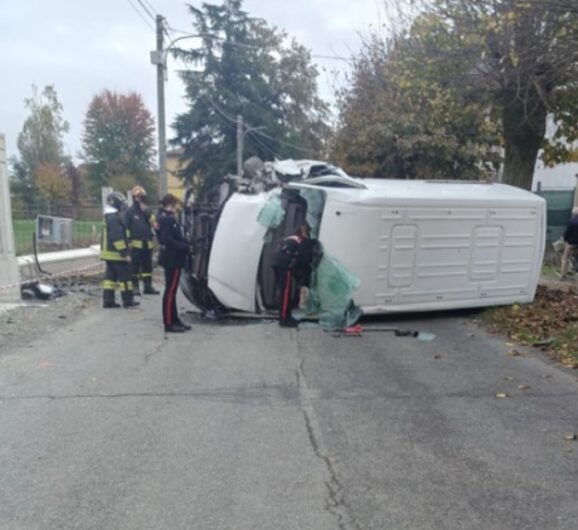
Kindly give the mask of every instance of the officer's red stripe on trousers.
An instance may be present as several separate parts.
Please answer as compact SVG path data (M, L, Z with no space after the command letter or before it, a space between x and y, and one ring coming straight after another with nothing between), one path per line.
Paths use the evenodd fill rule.
M172 307L174 298L176 294L177 282L179 274L179 270L175 269L173 273L173 277L171 283L169 287L169 291L168 295L166 299L166 303L167 325L172 325L173 323Z
M286 274L285 284L285 288L283 298L282 310L281 315L283 320L287 318L291 286L291 273L288 271Z

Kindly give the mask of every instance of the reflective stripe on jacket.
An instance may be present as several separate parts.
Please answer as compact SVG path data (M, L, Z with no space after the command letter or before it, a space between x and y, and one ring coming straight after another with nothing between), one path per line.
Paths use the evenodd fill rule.
M127 231L119 212L107 213L104 218L103 227L103 231L101 241L100 259L110 261L125 261L128 254L128 240Z
M124 216L124 220L132 246L134 249L153 249L152 241L153 237L152 223L153 219L149 210L143 210L139 202L135 201L133 205L127 210Z

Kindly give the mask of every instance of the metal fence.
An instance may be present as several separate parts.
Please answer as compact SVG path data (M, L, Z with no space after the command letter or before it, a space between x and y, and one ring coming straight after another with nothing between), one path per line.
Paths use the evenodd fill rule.
M35 240L38 252L45 252L75 248L82 248L101 243L100 239L102 227L102 208L100 204L66 205L58 205L38 211L32 211L28 208L18 207L13 204L12 214L15 243L17 255L31 254L34 250Z
M574 205L574 190L550 189L539 189L536 193L545 199L547 204L547 233L546 235L547 243L550 244L561 238L570 219L572 209Z

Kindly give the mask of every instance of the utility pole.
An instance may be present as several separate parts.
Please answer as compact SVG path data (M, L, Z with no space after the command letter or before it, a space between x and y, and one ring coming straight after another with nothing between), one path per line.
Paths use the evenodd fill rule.
M164 196L168 190L166 160L166 129L165 106L165 71L166 65L164 60L160 60L156 63L157 69L157 87L158 143L159 183L159 193L160 197ZM163 51L164 18L160 15L156 15L156 51L159 57L163 57Z
M237 176L241 177L243 173L243 167L242 169L243 159L243 142L244 138L243 123L243 119L242 115L237 115Z

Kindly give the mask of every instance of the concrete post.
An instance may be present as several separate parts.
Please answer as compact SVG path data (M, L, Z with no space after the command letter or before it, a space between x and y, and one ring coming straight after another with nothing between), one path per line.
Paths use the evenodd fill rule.
M4 134L0 134L0 302L14 303L21 301L19 285L20 278L17 259L15 253L15 246L13 229L11 205L6 158L5 138Z

